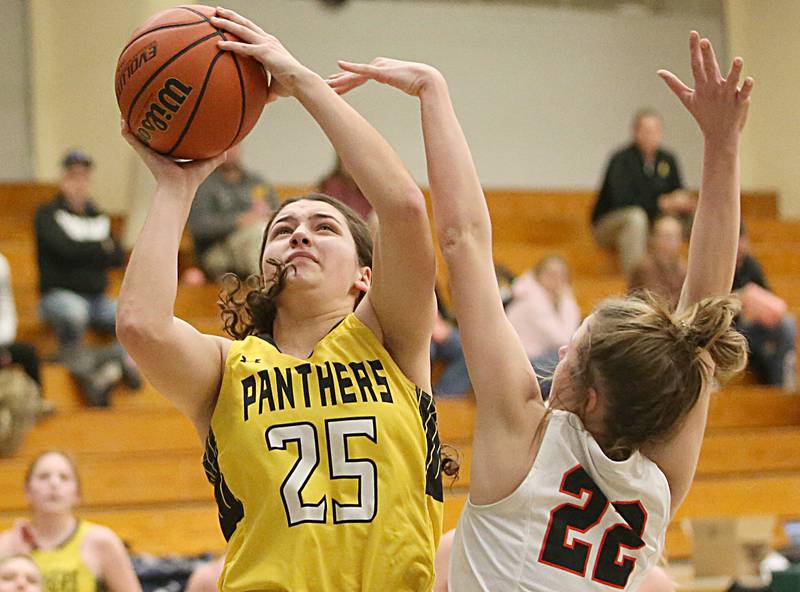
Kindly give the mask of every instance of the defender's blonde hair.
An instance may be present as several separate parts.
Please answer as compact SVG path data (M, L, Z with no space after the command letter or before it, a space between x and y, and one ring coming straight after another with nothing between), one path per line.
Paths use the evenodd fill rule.
M612 459L624 459L646 443L662 441L673 433L697 402L703 390L717 383L724 383L747 365L747 344L745 338L731 326L740 304L730 298L707 298L679 313L673 313L649 292L641 296L606 300L597 307L589 324L586 339L577 347L577 362L570 368L573 387L585 394L591 386L597 390L605 407L604 430L594 436Z

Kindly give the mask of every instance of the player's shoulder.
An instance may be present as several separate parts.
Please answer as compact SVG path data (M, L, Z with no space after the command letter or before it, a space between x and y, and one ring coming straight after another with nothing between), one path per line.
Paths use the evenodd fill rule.
M638 155L638 150L634 144L625 144L627 145L617 147L612 154L611 159L610 159L612 163L617 163L621 161L626 161L632 158L636 158Z
M10 553L9 549L12 538L13 531L11 529L3 531L0 531L0 555L4 555Z
M122 541L118 535L109 527L91 522L85 522L85 541L89 544L98 548L107 548L121 546L123 545Z

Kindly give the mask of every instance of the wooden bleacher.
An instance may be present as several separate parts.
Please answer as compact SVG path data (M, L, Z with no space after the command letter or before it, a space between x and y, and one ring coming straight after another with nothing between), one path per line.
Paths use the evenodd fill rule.
M148 384L139 392L116 389L111 409L85 409L76 387L63 367L47 363L44 368L45 395L58 405L58 414L36 426L15 458L0 460L0 529L26 513L21 481L28 461L39 451L56 448L72 452L81 468L83 487L82 515L112 527L137 551L161 554L218 551L225 545L217 525L211 487L204 481L201 440L188 421ZM713 397L707 434L694 487L668 532L668 554L672 559L688 557L692 544L680 525L684 518L720 515L773 514L787 520L800 516L800 398L757 385L745 378ZM517 273L527 270L541 256L555 251L565 256L573 270L573 284L584 313L606 296L624 292L625 284L610 255L595 248L587 223L594 195L587 191L490 191L486 196L493 221L495 259ZM34 208L52 195L54 188L45 184L0 185L0 250L11 263L21 338L35 342L43 351L52 351L55 341L37 322L37 275L32 225ZM800 223L778 220L775 194L745 195L743 209L755 254L764 265L770 282L796 315L800 312ZM439 402L441 440L459 450L463 477L446 488L445 528L453 528L467 495L475 407L470 399L449 399ZM222 333L216 305L217 286L179 287L176 313L208 333ZM121 272L112 275L112 293L119 289ZM282 188L282 197L300 192L292 188ZM780 526L775 533L776 545L783 542Z

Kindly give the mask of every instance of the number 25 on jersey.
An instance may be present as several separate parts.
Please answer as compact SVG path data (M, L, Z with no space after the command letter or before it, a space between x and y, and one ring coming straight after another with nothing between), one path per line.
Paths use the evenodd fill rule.
M340 500L332 499L333 524L355 522L371 522L377 513L377 494L378 482L376 465L371 459L351 458L348 452L348 442L350 438L366 438L377 444L377 434L375 417L342 418L325 420L325 432L321 437L326 439L328 455L327 472L331 479L355 479L359 482L357 503L344 503ZM264 434L269 451L284 450L292 443L296 446L297 460L282 483L280 491L289 527L304 523L326 523L328 511L328 499L324 496L316 502L308 502L303 499L303 490L314 472L319 469L320 461L319 435L314 424L305 422L271 426Z

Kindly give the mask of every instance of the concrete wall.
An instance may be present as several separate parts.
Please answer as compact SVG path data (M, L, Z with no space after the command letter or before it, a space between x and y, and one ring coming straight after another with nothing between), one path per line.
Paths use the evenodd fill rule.
M0 52L0 78L2 85L0 98L0 181L25 180L31 178L33 172L31 146L31 98L29 56L30 45L27 33L29 29L25 0L0 0L0 5L5 23L4 40L3 48Z
M800 52L800 37L797 33L797 26L800 21L800 3L795 0L771 0L767 2L756 2L752 0L726 0L726 19L730 52L744 57L747 71L757 81L752 96L752 105L743 142L743 187L777 188L780 196L780 210L783 217L800 218L800 175L797 164L797 156L800 152L800 80L796 65Z

